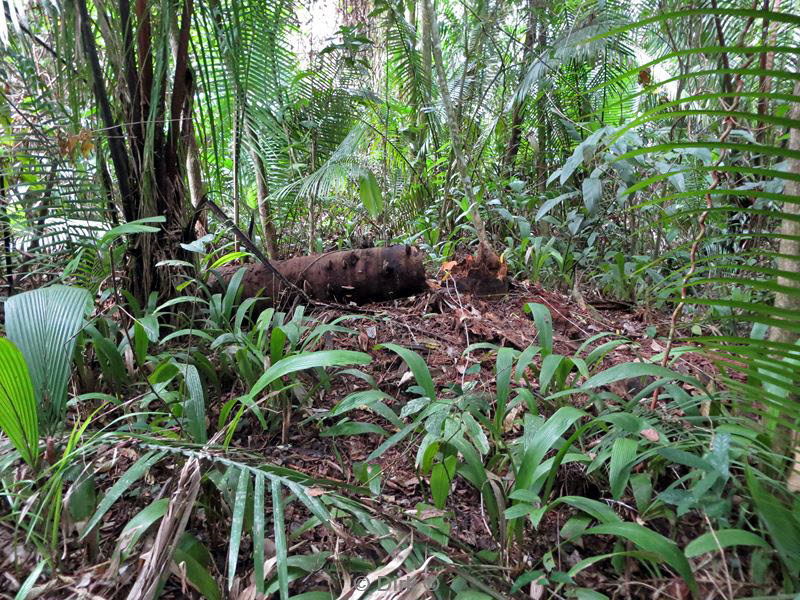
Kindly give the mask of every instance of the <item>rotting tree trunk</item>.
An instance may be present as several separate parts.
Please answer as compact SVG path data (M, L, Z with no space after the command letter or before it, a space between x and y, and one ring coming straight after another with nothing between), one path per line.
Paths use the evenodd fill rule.
M311 298L318 301L352 302L361 303L405 297L424 291L427 287L422 253L413 246L398 245L390 247L340 251L298 257L282 261L271 261L272 266L293 284L302 290ZM264 297L263 307L278 303L293 292L262 264L248 265L248 271L242 282L242 297ZM219 289L220 280L225 286L242 265L227 265L215 270L219 278L211 286Z

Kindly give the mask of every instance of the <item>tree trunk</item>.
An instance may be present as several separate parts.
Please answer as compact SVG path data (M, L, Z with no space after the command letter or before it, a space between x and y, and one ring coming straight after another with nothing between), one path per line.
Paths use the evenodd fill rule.
M800 275L800 221L784 217L779 232L782 237L779 246L779 257L777 263L779 271L796 276ZM779 276L776 282L787 289L776 293L774 304L776 308L792 311L796 314L800 313L800 280ZM796 202L800 194L800 181L787 180L784 187L784 194L791 199L784 203L783 214L800 217L800 205ZM790 491L800 491L800 441L795 430L791 435L794 448L794 464L787 481L787 486ZM796 330L787 328L772 326L770 333L770 341L785 344L795 344L800 336ZM791 128L788 148L796 152L800 149L800 128ZM789 158L787 172L800 176L800 159ZM790 118L796 121L800 119L800 103L795 102ZM776 436L779 446L777 450L782 451L787 440L780 433ZM800 96L800 82L794 88L795 97Z
M780 228L781 238L779 248L778 269L790 275L800 275L800 221L789 218L784 218ZM800 312L800 281L787 277L778 276L777 283L789 289L775 293L774 307ZM787 180L784 187L784 194L791 199L784 203L783 213L787 215L800 216L800 205L796 202L800 194L800 181ZM796 331L779 327L771 327L770 337L771 341L792 344L800 337ZM791 128L788 150L800 151L800 128ZM800 176L800 160L789 157L787 171ZM795 102L790 119L800 120L800 102ZM796 83L793 94L800 97L800 83Z
M304 291L310 298L321 301L355 302L360 303L404 297L426 290L426 284L423 254L414 247L399 245L386 248L374 248L341 251L299 257L282 261L271 261L272 266L293 284ZM242 297L264 297L261 309L279 302L293 293L262 263L247 266L248 271L242 282ZM226 285L242 265L227 265L216 270L211 286L220 290L220 284Z
M423 0L424 12L424 19L427 23L426 27L431 35L431 48L441 96L445 107L449 129L451 134L452 147L458 172L461 179L465 194L471 209L471 214L479 242L484 247L486 252L496 256L488 240L484 223L478 209L465 157L460 128L453 103L450 96L443 60L439 33L431 0Z
M10 222L6 208L7 202L5 176L0 172L0 233L2 234L3 250L5 257L5 270L4 277L7 288L7 295L10 296L14 294L14 280L12 258L12 243Z
M536 151L536 166L537 190L542 193L545 191L548 174L546 158L549 145L549 134L547 126L546 105L546 101L544 97L538 99L536 110L537 112L537 139L538 147ZM544 52L547 42L547 23L546 19L547 13L545 12L540 16L539 23L539 33L537 45L537 56ZM541 225L548 228L547 232L549 236L549 226L544 220Z
M511 119L511 128L509 141L504 158L504 165L507 171L512 172L520 145L525 101L515 98L513 103ZM535 8L535 0L528 0L528 9L527 29L524 44L521 64L522 70L520 77L520 82L524 79L526 72L530 65L537 31L537 22Z
M257 198L259 218L262 230L264 246L268 256L271 259L276 259L278 255L278 249L276 233L272 218L271 209L269 201L269 184L266 169L262 159L255 147L251 149L251 159L253 162L257 187ZM251 140L254 145L256 141L254 134L250 131Z
M423 91L422 96L420 99L422 107L429 107L432 102L432 53L431 44L430 21L423 17L421 32L421 64ZM424 143L426 135L426 126L428 119L424 110L420 110L417 116L418 138L418 147L420 150L421 163L424 170L425 160Z

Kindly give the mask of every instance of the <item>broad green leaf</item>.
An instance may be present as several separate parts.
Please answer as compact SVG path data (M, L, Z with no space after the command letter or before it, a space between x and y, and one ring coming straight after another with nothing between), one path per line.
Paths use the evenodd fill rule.
M543 304L537 303L529 303L525 305L526 310L532 313L539 337L539 343L541 347L542 356L547 356L553 353L553 336L552 319L549 308Z
M506 408L510 392L510 388L515 351L512 348L504 347L498 350L496 362L496 387L497 399L496 403L494 423L496 431L501 433L506 413Z
M148 528L165 515L169 504L169 498L161 498L154 501L135 515L126 525L120 535L115 552L115 554L121 554L126 555L130 553L140 538L148 529Z
M186 364L179 367L183 375L186 390L188 393L183 404L183 411L189 433L195 443L204 444L207 440L206 424L205 401L204 391L197 368L194 365Z
M571 406L564 406L554 413L536 432L530 441L525 442L523 457L513 490L522 490L529 489L533 482L536 470L544 457L553 447L556 442L567 429L587 413Z
M654 531L637 523L625 522L603 524L589 529L584 533L588 535L611 535L627 539L642 550L655 555L668 564L683 578L693 595L697 595L697 585L691 567L683 553L674 542Z
M575 191L556 196L557 197L546 200L539 208L535 217L535 221L539 221L551 211L555 207L562 202L567 199L577 196L579 192Z
M553 354L549 354L543 358L539 379L540 390L542 394L546 393L552 380L558 369L566 358L564 356Z
M210 270L216 269L229 263L239 259L251 255L247 252L237 251L235 252L231 252L224 255L212 263L208 268Z
M394 352L400 356L407 365L413 374L418 385L423 389L426 397L433 401L436 399L435 387L429 370L427 365L422 357L414 351L392 343L378 345L377 348L385 348Z
M658 365L646 363L623 363L611 367L595 375L583 384L582 389L590 389L611 384L621 380L629 379L639 377L653 377L686 382L701 388L703 386L695 378L685 375Z
M239 293L242 281L247 272L247 267L240 267L231 278L226 288L222 303L222 310L223 316L227 319L231 319L234 304Z
M164 223L167 219L163 216L146 217L119 225L111 229L104 234L100 241L100 245L108 245L116 239L120 237L143 233L157 233L161 229L147 224L150 223Z
M47 561L43 559L38 562L36 566L21 585L14 598L14 600L27 600L28 596L32 590L42 571Z
M541 351L541 347L537 346L531 345L520 354L515 369L515 380L518 384L522 379L528 367L532 364L533 360Z
M372 171L367 170L365 174L361 175L359 183L359 188L361 200L365 208L373 219L377 217L383 210L383 199L381 191L376 178Z
M147 352L149 344L148 337L144 328L139 322L134 323L133 332L134 352L138 365L144 365L147 359Z
M375 406L385 400L394 400L390 395L377 389L372 389L355 392L350 394L336 404L331 411L330 416L338 416L355 409L372 409L378 412L393 424L398 427L403 427L402 421L389 409L389 413Z
M256 472L255 476L254 491L254 503L253 526L252 534L253 536L253 544L254 576L257 592L263 594L264 590L265 576L264 571L265 549L265 521L264 514L265 484L265 475L261 472Z
M432 494L435 506L440 509L444 509L450 491L456 468L456 457L451 455L445 458L443 462L436 463L433 467L430 482Z
M236 572L239 551L243 529L249 480L249 471L243 468L239 470L239 477L233 502L227 565L228 569L228 590L232 588Z
M36 470L39 457L39 440L37 407L31 380L26 362L20 350L8 339L3 337L0 341L0 426L27 464Z
M582 181L582 191L584 204L589 214L594 215L597 209L597 204L602 198L602 182L599 178L593 177L588 177Z
M350 436L352 435L375 434L382 436L389 436L388 432L381 427L373 423L368 423L345 420L337 424L324 430L320 433L320 437Z
M192 550L185 541L189 536L185 536L176 548L173 560L178 566L183 565L187 580L206 600L221 600L222 595L215 580L209 572L207 566L202 563L195 555Z
M630 438L617 438L612 446L609 473L609 480L611 487L612 497L617 500L620 498L626 487L632 466L638 450L638 441Z
M588 514L603 524L622 522L622 519L605 503L580 496L564 496L553 501L549 506L551 507L557 504L563 503L578 509Z
M128 383L128 373L126 368L124 359L117 346L99 332L92 324L87 324L85 330L91 337L97 358L104 376L109 384L117 390Z
M724 529L714 532L708 532L700 536L687 544L684 550L684 554L688 558L696 557L706 553L715 552L727 547L736 546L754 546L769 549L769 544L761 537L753 533L739 529Z
M791 567L796 574L800 561L800 524L795 512L782 503L779 497L768 493L760 479L762 475L750 468L746 468L746 475L747 483L755 505L755 512L765 525L771 537L775 548L786 565Z
M358 364L367 364L372 360L369 355L361 352L342 350L325 350L300 353L280 360L271 365L256 382L248 395L252 399L274 381L285 375L296 372L313 368Z
M271 482L271 486L273 509L274 535L276 550L276 562L280 595L281 600L288 600L288 582L289 582L287 561L288 551L285 531L286 527L284 517L284 512L283 499L281 493L281 486L279 480L273 479Z
M50 434L63 425L66 411L67 387L76 339L84 320L84 316L90 303L90 294L81 288L57 285L16 294L10 297L5 304L7 334L26 359L40 415Z

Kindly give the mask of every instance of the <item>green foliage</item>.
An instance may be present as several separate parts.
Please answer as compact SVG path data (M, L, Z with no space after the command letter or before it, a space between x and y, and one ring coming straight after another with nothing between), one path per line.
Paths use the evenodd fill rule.
M0 427L29 466L34 469L38 467L39 451L39 441L37 407L32 384L27 365L22 354L12 342L5 338L0 338L0 397Z
M77 334L82 326L90 298L86 291L79 288L58 285L22 293L9 298L5 303L6 329L9 338L19 349L27 363L38 407L38 414L44 429L49 434L63 426L66 414L67 387Z
M189 205L165 208L150 151L159 137L175 135L165 104L153 102L142 119L148 153L131 143L125 161L143 171L141 211L127 212L109 171L108 136L79 47L73 8L26 11L13 0L0 15L0 51L9 85L0 103L0 279L8 292L55 283L77 284L88 291L57 285L10 295L4 306L8 339L0 339L0 424L12 443L0 458L0 488L7 521L42 558L16 594L24 598L44 571L61 567L61 547L92 544L123 501L133 507L112 555L113 567L138 565L138 553L181 500L160 480L182 460L202 464L199 494L167 564L203 597L219 598L252 570L257 592L284 598L321 578L330 586L298 597L327 597L362 573L371 584L437 582L441 598L505 597L539 584L558 597L606 597L585 587L588 568L603 569L603 579L680 578L696 594L697 580L721 568L725 583L747 580L755 595L797 591L800 538L796 493L786 489L800 414L797 398L799 312L789 300L798 296L791 241L796 243L798 150L789 139L796 128L796 16L788 5L771 12L744 0L690 7L684 2L436 3L447 81L467 151L469 183L455 175L452 137L431 72L419 4L379 0L366 25L345 25L308 58L293 50L304 31L291 4L224 1L198 4L189 29L191 72L183 78L168 50L179 9L158 10L152 23L153 99L160 98L164 81L192 81L193 123L181 123L179 156L193 146L204 189L264 246L270 226L280 233L281 250L346 248L360 238L418 243L436 263L459 256L477 237L469 184L492 241L515 278L638 304L644 319L677 309L669 356L605 361L623 344L636 353L639 342L583 331L579 349L564 355L547 306L529 303L539 340L524 350L474 342L461 359L469 364L460 381L444 381L419 353L386 340L374 352L391 351L409 371L398 391L358 369L373 357L328 344L354 331L343 322L242 298L243 268L223 291L209 291L203 273L249 257L226 241L219 223L199 217L210 234L192 241ZM89 31L98 43L113 116L144 102L127 96L126 34L118 24L123 3L90 14ZM343 475L337 482L272 463L248 451L248 441L295 443L290 424L323 443ZM159 263L175 297L133 297L134 281L120 276L164 231L150 209L169 215L175 252ZM409 454L425 500L398 511L382 511L394 488L393 456ZM490 542L465 543L458 509L478 502ZM347 544L304 555L304 534L321 525ZM680 354L701 348L723 376L698 380ZM96 295L98 317L83 326L89 295ZM494 386L474 381L486 364L494 367ZM550 551L532 552L529 542L553 535ZM348 464L351 435L366 452ZM50 438L43 462L38 431ZM76 394L67 393L74 358ZM646 338L665 347L654 325Z

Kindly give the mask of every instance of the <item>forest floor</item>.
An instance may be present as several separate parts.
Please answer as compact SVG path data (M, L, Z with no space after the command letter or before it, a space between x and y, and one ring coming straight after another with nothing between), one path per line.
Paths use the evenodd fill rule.
M648 360L665 349L659 338L669 331L669 315L641 310L619 303L576 299L526 282L513 282L508 295L493 299L458 294L451 280L430 282L432 290L409 298L363 306L344 324L358 334L333 334L322 339L325 348L360 350L372 354L373 361L362 368L380 389L396 400L395 413L413 396L406 389L416 383L405 363L394 353L375 346L391 342L414 350L425 359L438 390L474 381L472 391L495 397L495 355L484 347L465 352L471 344L488 343L523 350L537 341L536 326L524 308L527 303L544 303L552 312L554 352L572 357L584 342L603 331L625 341L606 356L602 366ZM254 422L241 424L233 444L275 466L292 468L314 479L358 486L354 468L384 441L378 434L322 436L319 418L349 394L371 387L364 380L349 375L332 378L332 386L305 400L282 431L264 431ZM126 494L106 516L100 530L99 548L88 548L73 536L62 552L62 573L44 595L49 598L120 597L136 573L135 562L124 564L112 575L109 560L98 564L94 556L110 557L124 525L156 496L159 484L139 494ZM420 504L431 505L430 488L414 465L421 434L391 448L379 458L382 488L378 496L357 498L382 518L398 524ZM457 476L445 510L450 514L450 557L474 556L476 552L497 550L477 490ZM585 541L597 546L574 546L564 554L559 545L559 530L575 511L564 505L562 510L549 511L537 530L528 528L516 550L518 566L539 564L543 555L559 547L555 561L566 570L583 558L613 551L613 542L599 535ZM646 597L653 597L653 590L662 590L664 597L686 598L685 585L680 580L656 579L652 573L628 571L623 582L604 561L582 572L578 582L612 596L643 597L629 587L634 579L649 587ZM315 528L290 540L291 553L305 554L329 551L382 562L379 541L340 537L325 528ZM563 465L556 483L558 495L580 495L599 499L608 498L608 489L600 489L582 467ZM0 527L0 569L10 577L29 559L22 545L14 543L14 530L5 526ZM194 511L187 530L208 532L203 537L218 566L224 565L228 541L227 532L210 530L203 521L203 511ZM141 451L127 445L107 449L105 454L112 465L99 476L108 479L107 488L140 456ZM713 365L695 353L684 353L671 368L707 381L713 379ZM328 586L330 577L321 570L292 585L293 593ZM310 514L296 502L287 506L285 517L289 531L298 530ZM359 410L348 413L352 420L393 430L390 424L374 412ZM177 466L160 462L147 477L150 482L164 482L176 473ZM610 389L622 402L630 400L646 382L629 382ZM523 431L516 417L524 410L522 405L505 420L508 440L518 438ZM247 571L229 597L254 598ZM352 313L327 307L311 315L321 323ZM162 597L187 597L187 589L173 576ZM242 569L252 567L252 548L245 537L240 552ZM683 544L703 526L684 518L680 525L687 528ZM614 508L633 520L637 516L625 497ZM703 582L702 573L697 573L701 588L716 589L716 581ZM660 418L679 422L682 415L662 412ZM665 519L661 533L675 536L675 530ZM555 408L540 403L542 416L549 416ZM569 402L581 406L580 395L570 397ZM231 398L242 390L230 389Z

